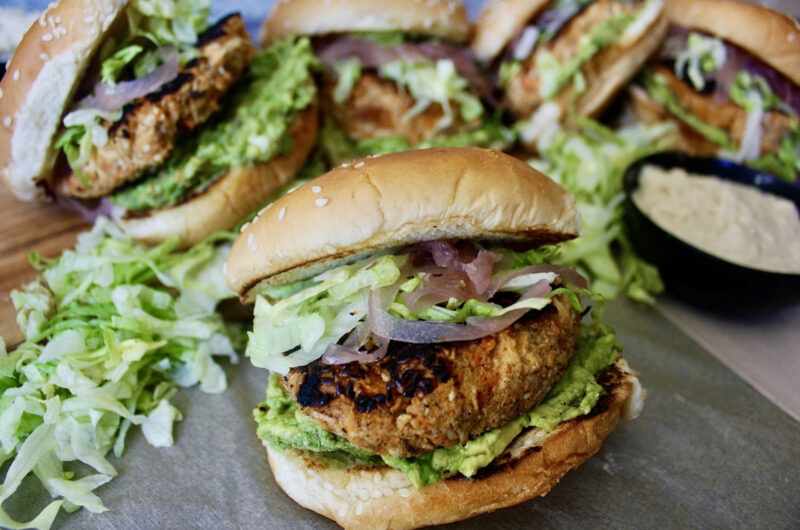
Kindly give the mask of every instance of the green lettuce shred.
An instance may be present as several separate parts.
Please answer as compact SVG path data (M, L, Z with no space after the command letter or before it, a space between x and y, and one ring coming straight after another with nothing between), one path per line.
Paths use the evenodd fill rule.
M329 345L334 344L366 318L371 291L393 285L401 279L402 270L408 259L407 253L366 258L351 264L339 266L313 278L263 289L256 298L253 330L249 333L246 354L255 366L284 374L292 367L305 365L321 357ZM451 299L448 303L417 311L410 310L401 294L388 307L390 313L410 321L423 320L462 323L471 317L496 317L517 309L541 309L550 303L550 297L521 300L505 308L497 304L475 300L463 300ZM500 275L522 263L542 263L555 252L551 247L545 247L522 255L506 248L491 248L505 257L494 267L494 275ZM400 287L401 293L409 292L422 285L418 278L406 278ZM576 297L570 293L570 300L579 305ZM530 278L527 287L539 279Z
M573 116L580 129L574 132L559 130L540 150L539 158L531 160L530 164L563 185L576 199L576 206L581 215L584 232L579 238L561 244L557 262L575 267L586 276L593 291L606 299L611 299L623 293L636 300L651 303L664 288L656 268L636 257L628 241L623 226L623 179L626 168L640 158L669 147L667 136L674 128L666 123L655 127L631 126L614 131L588 118Z
M218 301L232 296L222 280L222 265L234 234L217 234L188 251L178 251L175 239L151 248L133 242L106 219L100 217L91 232L80 235L76 248L50 260L32 254L31 263L42 272L40 278L12 295L25 341L9 353L0 343L0 458L11 462L0 490L0 504L14 494L24 477L33 471L52 497L61 497L48 505L33 521L18 522L0 507L0 526L49 528L61 507L69 511L82 507L97 513L107 510L93 490L112 479L118 473L105 456L111 451L121 457L131 425L140 425L147 442L159 448L173 445L172 426L182 415L169 401L179 387L198 385L203 392L218 393L226 389L226 376L212 356L226 356L235 362L244 336L239 326L226 323L215 310ZM94 471L80 475L71 462L82 462Z

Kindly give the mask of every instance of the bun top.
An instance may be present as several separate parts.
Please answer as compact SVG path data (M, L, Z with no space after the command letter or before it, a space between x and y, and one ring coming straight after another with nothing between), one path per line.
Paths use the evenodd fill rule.
M470 45L477 60L484 63L492 61L511 40L518 29L526 24L539 13L549 4L551 0L490 0L484 7L475 23L475 32Z
M129 3L125 0L62 0L49 7L29 29L17 49L0 84L0 174L11 191L20 199L30 200L42 192L37 184L50 178L56 159L56 151L52 146L61 118L88 63L113 23Z
M260 44L264 46L292 35L319 35L363 31L399 31L426 36L438 37L462 44L469 38L470 24L466 9L460 0L278 0L268 18L264 20L260 29Z
M668 19L673 24L712 35L741 47L794 82L800 86L800 25L790 17L777 11L758 5L730 0L667 0L665 11Z
M517 241L532 246L561 241L579 236L580 224L573 197L561 186L520 160L494 150L471 148L435 148L373 157L340 166L285 195L263 210L235 240L225 268L226 282L245 301L253 299L251 291L256 284L277 285L313 276L337 264L358 259L376 251L439 238Z

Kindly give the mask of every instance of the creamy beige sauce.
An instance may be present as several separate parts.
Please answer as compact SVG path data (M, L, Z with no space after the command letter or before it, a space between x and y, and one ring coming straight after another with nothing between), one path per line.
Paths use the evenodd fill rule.
M654 166L645 166L642 171L639 188L633 194L634 203L657 224L679 238L711 254L731 262L753 268L775 272L800 273L800 216L793 202L746 185L709 176L693 175L679 168L667 170Z

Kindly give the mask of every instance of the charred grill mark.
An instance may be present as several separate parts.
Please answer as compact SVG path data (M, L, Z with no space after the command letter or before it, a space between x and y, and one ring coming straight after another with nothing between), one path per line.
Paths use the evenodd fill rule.
M204 32L198 36L198 40L196 46L200 47L227 34L227 32L224 27L227 21L233 17L239 16L239 13L230 13L216 22L216 23L211 26Z
M189 72L181 72L174 79L164 84L157 90L145 96L148 101L155 103L159 101L166 96L176 92L185 84L189 82L193 79L193 74Z
M297 394L297 400L300 405L305 406L323 406L329 403L336 395L324 392L321 388L322 381L318 373L312 371L302 383Z
M439 349L411 344L392 342L385 358L374 364L364 364L353 362L342 365L325 365L319 362L297 368L305 377L298 391L297 400L302 407L323 407L336 398L341 398L351 400L359 412L370 412L382 406L387 406L395 398L411 398L432 393L440 383L446 383L452 379L451 369L446 360L439 355ZM380 381L380 385L371 390L369 386L370 381Z

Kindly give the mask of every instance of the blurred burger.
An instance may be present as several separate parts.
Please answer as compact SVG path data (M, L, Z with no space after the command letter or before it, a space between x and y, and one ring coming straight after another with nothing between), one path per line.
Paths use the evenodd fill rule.
M558 185L524 163L499 152L475 148L433 148L369 158L332 171L290 192L264 211L237 237L226 265L226 282L244 301L255 301L255 318L246 353L254 364L272 371L265 401L255 410L259 437L265 442L276 481L295 501L348 527L405 528L455 521L543 495L567 472L596 452L621 415L636 416L643 392L621 356L613 331L599 320L581 325L583 281L573 270L548 263L557 242L578 236L579 226L571 195Z
M209 2L183 0L131 1L109 0L87 3L80 0L62 0L43 13L21 42L0 85L0 155L2 175L10 190L23 201L49 195L89 215L110 214L134 237L152 243L177 235L187 246L218 230L229 228L279 189L301 166L313 142L316 130L315 91L309 68L315 63L308 41L284 40L257 54L240 16L230 15L210 26L206 21Z
M637 116L647 123L672 119L680 124L675 147L696 155L723 155L794 182L800 170L800 131L797 126L800 109L800 28L797 22L788 16L765 7L727 0L668 0L665 11L670 23L669 34L656 63L643 74L639 83L630 89Z
M625 86L658 48L665 34L667 25L662 15L664 0L491 0L479 16L471 46L477 59L490 67L495 85L504 104L515 117L523 122L519 139L529 147L534 147L536 142L562 123L570 113L580 116L595 117L608 105L617 92Z
M488 116L481 99L486 93L486 85L465 44L469 36L470 26L466 10L459 0L334 0L323 2L312 0L290 0L277 3L270 15L261 25L260 44L266 45L291 35L309 35L324 67L319 79L321 105L325 117L320 144L332 165L360 156L437 145L461 146L476 145L501 147L510 143L513 134L499 123L499 118Z

